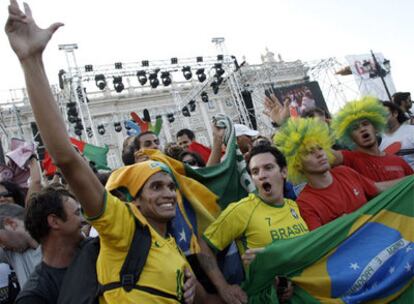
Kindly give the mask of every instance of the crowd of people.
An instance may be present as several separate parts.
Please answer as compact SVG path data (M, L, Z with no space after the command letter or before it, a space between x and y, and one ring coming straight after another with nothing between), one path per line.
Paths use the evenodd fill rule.
M71 144L66 127L49 86L43 63L42 54L53 34L63 24L55 23L45 30L37 27L28 4L21 9L15 0L11 0L5 31L23 70L31 106L44 143L59 171L51 181L43 180L36 155L28 157L27 164L31 177L26 190L8 181L0 181L0 237L2 262L8 265L0 271L6 279L0 292L0 303L36 304L45 303L247 303L249 298L241 286L245 272L256 256L270 243L302 236L346 214L354 212L372 198L414 173L414 132L411 97L409 93L396 93L391 101L382 102L371 97L349 102L333 116L313 106L301 113L301 117L290 117L289 100L281 104L275 95L267 96L264 102L266 113L276 127L271 139L243 124L226 125L212 124L213 143L209 148L197 142L196 135L190 128L177 132L175 142L163 143L155 132L149 131L125 138L122 150L123 166L110 172L94 172L86 160ZM146 149L159 150L163 158L179 162L195 171L220 166L227 152L229 134L234 134L245 165L256 190L239 201L231 203L224 208L190 209L175 169L168 163L153 159ZM285 277L275 277L274 286L280 303L288 302L296 287ZM187 234L173 234L172 228L178 216L191 227L189 247L181 245ZM189 214L199 212L211 219L209 225L200 229ZM201 181L195 181L200 189L204 189Z

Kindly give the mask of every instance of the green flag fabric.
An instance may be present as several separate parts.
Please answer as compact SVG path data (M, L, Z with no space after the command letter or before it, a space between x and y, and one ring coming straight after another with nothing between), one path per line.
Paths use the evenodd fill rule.
M220 198L218 202L223 211L229 203L238 201L247 196L247 194L254 191L255 187L247 170L246 163L240 150L237 145L235 131L231 119L223 114L217 114L213 122L217 127L226 128L225 136L226 152L220 164L209 167L193 169L189 166L185 165L186 175L198 181L203 184Z
M414 176L410 176L392 188L381 194L353 213L341 217L303 236L292 239L275 241L267 247L264 252L259 254L249 267L246 280L243 286L249 297L249 303L279 303L273 286L275 276L285 276L291 279L294 284L294 294L289 303L409 303L414 303L414 289L413 285L414 265Z
M83 150L83 154L88 160L93 162L95 165L96 169L109 170L110 170L107 163L107 154L109 150L109 146L100 147L89 144L85 144Z

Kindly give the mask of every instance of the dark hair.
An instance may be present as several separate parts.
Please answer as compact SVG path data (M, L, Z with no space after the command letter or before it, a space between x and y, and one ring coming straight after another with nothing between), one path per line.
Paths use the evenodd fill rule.
M178 131L176 135L176 138L180 137L184 135L188 135L187 136L191 141L195 139L195 134L192 130L188 129L182 129Z
M14 203L15 203L23 207L25 206L25 196L23 192L23 191L19 185L13 182L7 181L1 181L0 184L1 185L6 188L6 190L10 193L12 198L14 199Z
M6 204L0 204L0 229L4 229L4 219L7 217L16 218L20 220L24 220L25 213L25 209L22 207L16 204L8 203L4 203Z
M76 198L67 190L47 187L39 192L32 195L30 199L29 206L26 213L25 222L25 227L33 238L40 243L44 238L48 236L50 229L47 218L52 213L64 221L66 221L67 215L65 212L63 202L70 197L74 199Z
M330 118L329 112L328 114L325 110L324 110L320 108L316 107L305 110L301 113L301 117L304 118L312 118L316 116L314 115L319 115L324 117L328 119Z
M407 100L410 95L411 95L410 92L398 92L394 94L393 93L392 99L393 97L393 102L399 106L401 106L402 101L403 101Z
M140 139L145 135L152 134L156 136L158 139L158 135L155 132L151 131L146 131L139 134L139 135L135 137L134 142L134 153L140 149L141 149L140 144ZM134 162L135 164L135 159Z
M122 154L122 161L124 165L131 165L135 163L134 152L139 149L136 149L136 136L133 136L133 138L128 144L126 144L129 139L132 138L132 137L128 137L124 140Z
M177 160L180 160L180 154L184 151L178 144L174 142L170 142L165 145L164 152L166 155Z
M272 145L272 143L270 139L264 136L260 135L258 136L254 139L252 144L254 145L252 146L263 145L270 145L268 146Z
M261 154L267 153L271 153L275 158L276 162L280 168L281 169L286 167L287 165L286 159L284 155L275 147L264 144L260 144L258 145L253 147L249 153L248 154L246 159L248 172L250 173L250 167L249 167L251 159L256 155Z
M179 160L182 161L185 156L188 155L192 156L195 160L198 167L205 167L205 163L201 156L198 153L189 151L183 151L179 156Z
M384 101L383 104L383 105L389 109L391 113L395 113L396 112L398 113L397 120L400 124L404 123L408 119L404 113L401 109L400 107L395 104L388 101Z

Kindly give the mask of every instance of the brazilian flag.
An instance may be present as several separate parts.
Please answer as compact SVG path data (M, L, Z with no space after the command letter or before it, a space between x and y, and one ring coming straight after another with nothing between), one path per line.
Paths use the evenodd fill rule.
M259 253L249 268L246 281L243 287L249 296L249 303L279 303L273 285L275 276L285 276L291 279L295 287L290 303L414 303L414 288L413 284L414 270L414 176L409 176L397 185L376 197L354 213L343 216L303 236L289 240L277 241L268 246L263 253Z

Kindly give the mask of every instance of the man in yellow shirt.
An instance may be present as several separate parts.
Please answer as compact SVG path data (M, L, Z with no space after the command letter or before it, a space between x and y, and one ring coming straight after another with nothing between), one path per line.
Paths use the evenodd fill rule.
M258 190L257 194L253 193L238 202L230 204L210 226L205 231L203 237L210 247L218 251L225 249L235 239L241 253L250 252L255 249L263 248L274 241L291 238L302 235L308 232L307 225L301 217L296 203L283 197L284 182L287 174L286 161L282 153L274 147L264 145L259 145L252 149L247 159L250 174Z
M129 292L119 288L108 291L100 299L100 303L193 303L197 283L184 258L178 250L174 239L168 236L168 224L175 215L176 197L176 185L171 175L157 162L146 162L121 169L118 182L124 184L135 198L134 205L121 202L106 191L85 160L73 148L66 130L67 128L60 114L59 109L51 91L43 63L42 54L53 33L64 24L56 23L45 29L37 27L28 4L24 3L24 12L20 10L16 0L10 0L9 14L5 30L12 48L19 60L24 73L28 95L39 130L46 147L55 163L60 169L73 192L82 206L85 214L100 233L101 249L97 263L98 281L103 284L119 281L119 270L130 246L135 226L135 218L143 225L147 225L151 234L152 242L147 259L136 286Z

